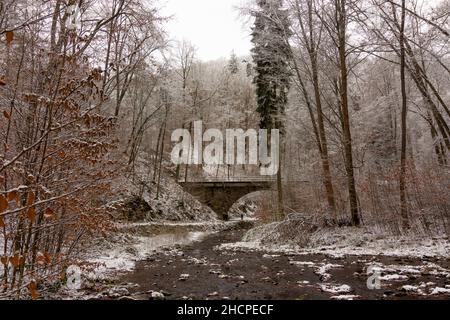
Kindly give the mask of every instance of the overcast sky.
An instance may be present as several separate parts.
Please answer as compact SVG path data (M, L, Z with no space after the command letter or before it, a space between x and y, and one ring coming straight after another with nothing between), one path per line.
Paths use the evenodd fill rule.
M212 60L229 56L233 50L238 55L245 55L249 54L251 46L249 34L250 30L244 27L242 18L239 17L239 12L233 8L242 4L244 0L164 0L165 5L164 14L174 15L172 21L168 23L167 28L173 38L180 40L185 39L191 41L197 48L197 58L204 60Z
M164 15L173 15L173 19L168 23L167 28L172 38L179 40L185 39L191 41L197 48L197 58L204 60L214 60L223 57L228 57L233 50L238 56L249 55L251 46L249 26L244 26L244 22L236 8L242 5L249 1L243 0L160 0L164 7L163 12ZM430 5L435 5L443 0L425 0L422 2L425 6Z

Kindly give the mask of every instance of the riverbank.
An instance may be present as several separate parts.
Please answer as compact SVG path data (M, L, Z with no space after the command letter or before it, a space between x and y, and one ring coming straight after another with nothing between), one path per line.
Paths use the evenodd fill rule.
M130 299L137 300L160 299L226 299L337 299L341 300L358 299L448 299L450 292L450 260L439 257L400 257L377 255L358 255L332 256L318 253L298 254L291 252L274 253L263 249L253 250L236 246L231 250L225 245L239 242L252 225L235 223L219 228L187 243L174 243L159 248L146 257L136 262L131 270L116 273L114 278L107 281L98 280L84 287L77 298L84 299ZM380 287L374 290L368 289L368 280L373 274L377 277Z

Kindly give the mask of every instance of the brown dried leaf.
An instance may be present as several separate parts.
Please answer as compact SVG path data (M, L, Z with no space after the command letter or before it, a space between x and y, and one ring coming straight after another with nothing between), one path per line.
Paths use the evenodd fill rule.
M4 228L5 227L5 223L2 216L1 218L0 216L0 228Z
M6 198L2 195L0 195L0 213L5 212L8 207L8 202Z
M44 218L47 219L53 219L55 216L55 214L53 210L49 208L47 208L46 210L45 208L44 214Z
M8 45L14 40L14 32L12 31L8 31L5 33L6 37L6 41Z
M37 285L33 280L28 286L29 291L31 296L33 300L35 300L39 298L39 294L37 290Z
M34 203L35 197L34 193L31 191L29 191L27 197L27 205L29 206L33 204Z
M46 259L44 255L45 254L39 253L38 254L36 258L37 263L41 265L45 265L46 263Z
M4 109L3 114L6 119L10 119L11 117L9 113L5 110Z
M44 253L45 262L48 264L50 264L52 260L52 259L51 255L47 252Z
M27 212L27 216L30 221L34 221L36 217L36 209L34 207L30 207L32 208L29 208Z
M16 190L9 192L8 197L8 201L16 201L17 204L19 204L20 200L20 196L18 191Z
M15 255L9 259L10 263L15 267L19 267L20 265L21 260L18 254Z

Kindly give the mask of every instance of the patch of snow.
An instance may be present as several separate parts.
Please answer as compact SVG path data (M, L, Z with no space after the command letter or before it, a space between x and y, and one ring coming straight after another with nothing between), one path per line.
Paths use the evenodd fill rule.
M290 254L294 255L299 253L302 249L299 247L294 247L286 245L263 245L259 242L253 241L248 242L242 241L243 242L226 243L219 245L214 248L216 250L242 251L247 251L264 252L280 254L282 253L286 254Z
M345 227L347 228L321 229L311 235L308 245L309 250L315 252L320 252L325 254L338 256L353 255L377 255L407 257L421 257L425 256L442 257L450 257L450 242L445 238L426 238L410 236L396 237L378 232L374 232L368 228L363 228Z
M401 289L404 291L408 292L419 293L421 292L420 288L418 286L408 285L403 285Z
M319 275L321 281L327 281L331 278L331 274L329 274L329 272L331 269L338 268L342 268L343 266L344 265L332 264L323 264L314 271L315 274Z
M444 294L446 295L450 295L450 289L447 288L437 287L435 288L431 291L431 295L440 295Z
M309 261L298 261L290 260L290 265L295 265L301 267L305 267L314 268L314 273L319 276L321 281L327 281L331 278L331 274L328 272L332 269L338 268L342 268L345 266L337 264L317 263Z
M183 222L179 222L159 220L158 221L140 222L132 222L126 223L122 225L122 228L126 229L127 228L139 227L152 226L157 226L180 227L201 227L210 228L216 226L220 226L224 224L223 222L219 221L211 220L213 221L203 221Z
M360 298L360 296L356 295L340 295L336 296L333 296L329 299L336 300L355 300Z
M396 237L373 231L368 228L345 227L341 228L323 228L309 235L308 241L303 241L304 235L302 235L300 240L290 241L285 241L286 235L282 235L280 229L287 221L280 223L274 223L258 227L248 231L241 242L220 245L217 249L230 250L242 250L263 251L275 254L280 253L309 255L310 254L323 254L335 258L358 255L363 256L426 257L450 257L450 241L445 237L426 238L410 236ZM269 242L267 238L266 233L270 234ZM300 230L297 232L304 232L304 230ZM296 239L295 235L291 236Z
M189 279L190 275L188 274L181 274L179 278L179 281L185 281Z
M232 265L234 263L239 261L239 259L233 259L229 260L226 264L228 265Z
M165 299L165 298L164 294L160 293L162 292L152 291L150 297L154 300L161 300Z
M186 259L182 259L183 262L188 262L188 264L205 265L209 264L208 263L208 260L205 258L198 259L198 258L193 257L189 257Z
M220 294L216 291L214 292L213 292L207 295L210 297L215 297L219 295Z
M423 289L431 286L434 286L435 284L434 282L430 282L426 283L425 282L421 282L419 285L419 287Z
M301 266L301 267L305 266L308 267L312 267L316 265L314 262L306 261L293 261L293 260L289 262L292 265Z
M319 284L319 286L322 291L335 294L348 293L352 291L351 287L348 285L344 285L324 284Z
M383 281L405 281L409 279L408 276L396 274L387 274L389 275L381 276L379 279Z
M84 254L86 261L98 265L94 270L86 274L89 279L102 279L113 273L133 270L137 261L143 260L149 257L159 250L176 245L186 245L196 241L200 241L209 234L205 232L190 232L180 235L174 234L160 235L153 237L131 236L130 235L118 237L120 241L112 242L106 242L92 247L89 251Z
M390 281L400 281L407 280L410 278L414 278L424 274L427 274L439 277L446 277L450 274L450 270L444 268L434 263L426 262L421 265L412 266L410 265L384 265L380 263L366 263L367 266L372 266L372 272L379 272L383 275L379 280ZM423 287L434 285L434 283L430 283L426 284L422 282L420 285Z
M212 269L208 271L210 272L208 273L213 274L221 274L222 272L223 271L219 269L217 270Z
M264 253L263 258L272 259L280 257L280 255L273 255L265 254Z

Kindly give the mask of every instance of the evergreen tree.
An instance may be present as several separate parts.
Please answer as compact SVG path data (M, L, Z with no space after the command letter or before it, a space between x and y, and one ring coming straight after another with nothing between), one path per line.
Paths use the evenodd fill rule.
M237 74L239 71L239 62L237 57L235 53L233 52L232 51L230 58L230 59L228 63L228 69L231 74Z
M260 128L270 129L277 128L281 130L283 129L281 118L284 114L290 82L290 72L288 67L289 53L289 48L286 41L290 35L289 21L287 11L282 8L283 4L283 0L258 0L258 4L259 10L254 13L255 17L255 22L252 32L252 41L254 45L252 52L256 74L254 80L256 85L257 101L258 106L257 111L261 117Z
M279 170L277 176L278 204L278 219L284 219L284 207L282 181L282 171L281 167L284 150L284 129L283 122L290 83L290 73L288 63L290 58L288 40L290 36L290 29L288 15L287 11L283 9L283 0L258 0L257 3L259 10L255 12L255 24L252 31L252 41L254 45L252 52L256 74L254 80L256 85L257 105L257 111L260 115L260 127L264 129L279 129L281 137L280 148L280 157Z

